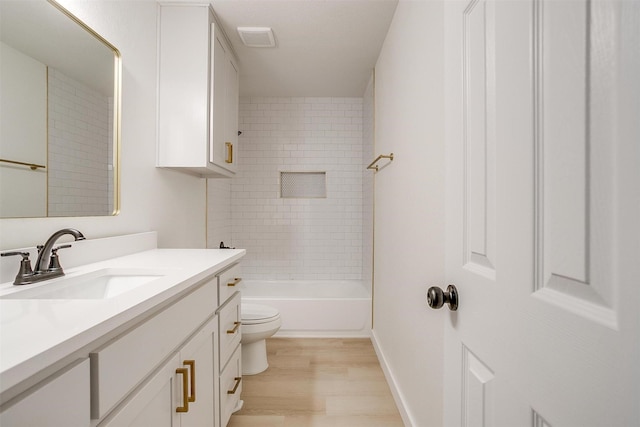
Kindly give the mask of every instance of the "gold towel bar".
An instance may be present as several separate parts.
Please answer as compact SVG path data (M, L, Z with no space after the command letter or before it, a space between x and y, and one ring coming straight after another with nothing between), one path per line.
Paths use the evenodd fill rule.
M37 164L29 163L22 162L4 159L0 158L0 162L3 162L13 164L21 165L30 167L31 170L35 170L39 168L46 168L46 166Z
M380 155L367 166L367 169L372 169L376 171L376 173L379 169L379 166L376 164L379 160L384 159L388 159L393 162L394 156L393 152L388 155Z

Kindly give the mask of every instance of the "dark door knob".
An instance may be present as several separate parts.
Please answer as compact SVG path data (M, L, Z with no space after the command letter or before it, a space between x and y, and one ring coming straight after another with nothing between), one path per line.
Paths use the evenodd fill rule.
M432 309L437 309L441 308L444 304L448 304L451 311L456 311L458 306L458 295L456 287L453 285L449 285L446 292L438 287L430 287L427 292L427 303Z

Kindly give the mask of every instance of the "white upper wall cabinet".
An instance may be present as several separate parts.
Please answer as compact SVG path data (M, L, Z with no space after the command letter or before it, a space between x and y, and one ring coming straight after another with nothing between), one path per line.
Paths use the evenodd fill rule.
M237 62L222 31L216 23L211 8L205 5L161 5L159 16L159 95L157 166L172 168L207 177L231 177L235 173L237 161L238 109L238 69Z

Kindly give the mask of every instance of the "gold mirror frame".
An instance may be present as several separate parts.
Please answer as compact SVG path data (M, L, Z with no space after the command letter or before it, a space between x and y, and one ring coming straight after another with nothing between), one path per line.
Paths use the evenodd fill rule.
M113 189L108 189L106 195L107 199L102 198L99 200L108 200L109 207L108 211L100 209L96 212L105 212L103 213L79 213L75 215L71 210L66 214L56 214L51 212L50 207L50 192L49 185L50 177L49 166L51 166L49 158L45 165L33 165L13 161L10 159L2 159L4 165L15 170L28 171L29 169L34 170L46 171L46 176L43 178L39 178L40 182L44 179L44 200L41 191L41 196L32 200L40 200L40 206L44 205L44 209L39 207L36 211L31 211L32 215L28 213L12 215L10 214L2 216L5 218L23 218L44 217L83 216L111 216L119 214L121 206L121 198L120 194L121 190L120 172L121 168L121 90L122 64L121 55L118 49L109 42L103 37L82 21L55 0L42 1L42 5L48 5L53 6L54 10L61 12L64 17L70 19L69 23L72 23L77 30L73 30L73 27L67 27L72 31L80 31L89 35L88 40L94 39L98 41L100 45L106 47L113 55L113 60L112 77L109 71L107 75L110 80L113 76L113 93L112 91L113 100L108 107L110 116L109 121L113 121L108 126L110 135L108 141L110 147L106 152L112 155L107 157L105 167L108 165L110 169L108 173L107 180L102 182L109 182L109 186L113 185ZM9 49L17 49L10 40L18 41L17 46L24 44L18 40L20 40L24 37L28 38L38 32L29 33L27 32L11 32L3 34L2 42L9 41L6 45ZM45 137L48 141L51 137L50 132L49 117L49 102L45 100L43 108L47 109L46 116L46 124L43 124L45 131ZM59 51L55 47L45 45L39 43L40 47L34 46L36 50L41 49L44 45L46 52L55 52L57 57ZM36 56L33 58L43 58L41 59L34 59L42 64L47 71L50 65L44 58L51 55L45 55L43 56ZM14 147L21 145L15 142L21 140L4 136L8 144L14 144ZM84 53L88 51L93 51L98 52L97 47L94 51L94 48L81 50L82 54L72 58L80 57L85 58ZM15 187L23 187L22 181L11 181ZM107 70L106 65L98 70L99 72L89 74L94 75L102 74L102 70ZM52 40L59 30L57 24L53 24L55 25L51 29L55 31ZM110 84L105 92L101 91L105 96L110 97L109 90ZM21 115L20 120L28 121L30 117ZM21 55L29 56L28 51L31 51L31 47ZM83 62L86 64L98 63L88 60ZM44 156L49 157L49 149L45 148L46 152ZM67 43L66 47L75 46L75 43ZM62 41L55 42L60 46L65 42ZM45 141L43 147L48 147L49 143ZM62 61L66 61L68 57L64 56L58 58L66 58ZM83 68L82 61L77 62ZM19 48L17 48L19 53L23 51ZM90 194L92 190L85 191ZM101 55L107 54L106 50ZM109 60L105 55L104 60ZM18 198L16 203L21 203ZM29 199L26 195L23 199ZM101 81L107 83L106 79ZM24 22L30 21L27 18ZM70 187L74 187L73 182ZM76 50L81 49L77 46ZM30 26L27 28L36 28ZM49 14L54 13L52 10ZM56 59L51 62L55 63ZM53 23L57 21L49 21ZM70 63L75 61L67 61ZM18 125L17 129L21 129ZM17 134L20 135L20 130ZM102 175L103 179L106 177ZM42 184L39 185L43 188ZM44 17L46 19L52 19ZM74 40L73 38L68 40ZM18 94L23 92L17 92ZM33 1L31 4L34 5ZM42 151L37 151L41 153Z
M54 0L46 0L52 5L94 37L99 41L112 50L114 54L114 67L113 71L114 79L114 88L113 135L113 176L114 174L113 210L110 216L115 216L120 214L120 202L121 198L120 191L121 148L121 89L122 67L122 60L120 52L116 47L74 15L61 5Z

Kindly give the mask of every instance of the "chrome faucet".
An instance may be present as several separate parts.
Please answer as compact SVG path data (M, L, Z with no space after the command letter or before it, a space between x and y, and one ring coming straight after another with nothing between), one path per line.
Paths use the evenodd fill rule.
M57 252L60 249L71 247L69 244L60 246L54 248L55 243L61 236L69 234L73 236L76 241L85 239L84 235L79 231L71 228L67 228L55 232L48 238L44 245L38 245L38 257L35 266L35 271L31 269L31 264L29 258L29 252L9 252L0 254L4 256L20 255L22 258L19 271L14 281L14 285L20 285L33 283L65 275L60 265Z

